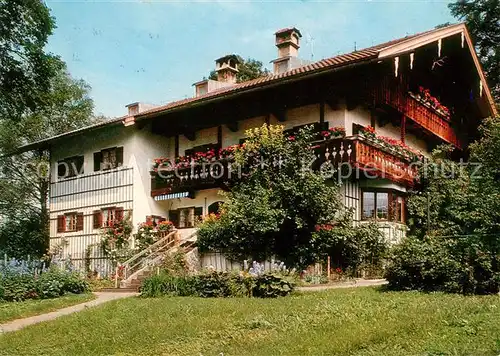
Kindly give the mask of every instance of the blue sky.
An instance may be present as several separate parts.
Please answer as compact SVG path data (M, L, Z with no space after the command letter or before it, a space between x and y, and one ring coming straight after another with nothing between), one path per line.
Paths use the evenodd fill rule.
M424 31L444 22L455 22L447 8L447 1L379 1L375 0L355 1L206 1L202 2L145 0L141 1L54 1L46 0L47 4L56 18L57 28L49 41L48 50L63 57L73 77L85 79L91 86L97 114L114 117L126 114L125 104L138 101L161 104L193 95L192 83L200 80L213 69L215 59L230 52L261 60L270 69L269 61L277 57L273 34L277 29L294 26L300 29L303 35L299 56L309 60L313 53L316 60L352 51L355 41L358 49L417 32Z

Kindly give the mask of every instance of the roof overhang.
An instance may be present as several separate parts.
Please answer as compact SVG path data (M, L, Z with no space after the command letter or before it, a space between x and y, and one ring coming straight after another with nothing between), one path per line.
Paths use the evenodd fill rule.
M491 116L496 116L498 113L491 91L488 85L480 62L475 50L469 33L465 24L462 23L444 28L440 31L434 31L424 35L418 36L383 49L379 53L378 58L382 59L395 57L399 55L407 53L418 48L440 40L444 38L459 34L463 35L476 69L479 79L482 83L482 87L487 100L489 112Z

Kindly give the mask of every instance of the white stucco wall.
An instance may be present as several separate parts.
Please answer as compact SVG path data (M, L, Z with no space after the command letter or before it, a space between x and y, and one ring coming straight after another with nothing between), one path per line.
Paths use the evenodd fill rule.
M217 127L213 127L211 128L204 129L196 131L196 135L195 140L191 141L183 135L179 135L179 154L184 156L185 150L190 149L197 146L209 144L213 144L217 143Z
M223 138L222 143L222 147L225 147L233 145L239 144L240 139L247 137L246 132L247 130L256 128L260 127L265 124L265 116L261 116L238 121L238 129L235 133L228 129L225 125L222 128L222 136Z

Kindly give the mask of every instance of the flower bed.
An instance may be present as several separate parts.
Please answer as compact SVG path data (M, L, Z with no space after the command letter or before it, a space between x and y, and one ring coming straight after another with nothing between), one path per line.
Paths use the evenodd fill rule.
M68 293L80 294L88 291L89 287L87 283L80 274L76 273L70 268L59 268L54 266L50 268L30 268L28 263L12 259L9 263L1 266L0 271L0 301L20 301L28 299L45 299L58 297Z

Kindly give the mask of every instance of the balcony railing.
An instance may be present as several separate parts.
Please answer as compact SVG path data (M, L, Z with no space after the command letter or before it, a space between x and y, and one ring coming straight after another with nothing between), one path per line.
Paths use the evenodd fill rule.
M351 136L353 137L340 138L318 141L314 147L317 158L313 166L317 170L325 163L332 164L334 169L340 169L345 178L351 176L373 178L386 178L390 180L412 186L417 175L417 166L412 164L412 159L403 155L389 146L383 146L362 136ZM171 171L158 172L161 177L155 175L152 179L152 190L151 194L153 197L165 194L171 194L223 187L227 189L226 183L240 179L245 174L231 166L231 160L223 159ZM349 176L344 173L347 168L350 172ZM364 172L364 176L359 174Z
M408 118L419 125L424 129L448 143L455 145L457 148L461 148L461 144L454 131L449 121L433 109L425 105L418 100L412 97L402 85L398 85L392 86L386 78L378 87L373 90L373 100L376 105L387 105L402 113Z

